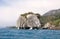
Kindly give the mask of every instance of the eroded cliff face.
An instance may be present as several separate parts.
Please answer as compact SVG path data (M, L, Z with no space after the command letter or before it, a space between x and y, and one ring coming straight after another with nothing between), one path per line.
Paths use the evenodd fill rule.
M18 27L19 30L19 26L21 28L26 26L26 18L22 16L21 15L17 21L17 25L15 26Z
M30 15L27 15L27 26L32 27L41 27L41 25L39 19L38 20L37 15L32 14L28 14Z
M41 25L40 21L37 16L38 15L33 14L29 14L25 16L20 16L18 20L17 21L17 26L15 26L19 28L20 27L26 28L24 27L31 27L29 28L37 27L41 27Z

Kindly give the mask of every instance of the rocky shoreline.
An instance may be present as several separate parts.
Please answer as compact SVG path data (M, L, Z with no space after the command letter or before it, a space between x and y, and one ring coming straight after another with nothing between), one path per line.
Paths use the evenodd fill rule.
M23 29L27 30L25 29L32 30L36 30L34 29L39 30L60 30L60 27L56 27L49 29L51 28L33 28L31 29L27 27L23 28L19 28L20 29L18 30ZM13 26L12 27L8 27L6 28L17 29L17 27Z
M16 27L17 27L17 29L51 29L52 30L53 29L53 30L59 30L60 29L60 24L59 24L60 23L60 20L59 19L58 20L55 20L57 18L53 17L53 16L55 16L54 14L51 18L50 16L47 17L47 16L41 16L40 14L37 13L36 15L35 13L32 12L28 12L28 13L22 14L19 17L16 24L17 24ZM53 18L55 18L53 19ZM52 17L53 17L53 18ZM45 20L44 20L45 19ZM53 20L53 21L52 21Z
M39 13L27 12L29 13L20 14L19 18L17 19L16 26L15 27L11 27L11 28L24 29L45 29L56 30L60 30L60 9L56 9L58 10L53 10L49 11L43 15L37 14Z

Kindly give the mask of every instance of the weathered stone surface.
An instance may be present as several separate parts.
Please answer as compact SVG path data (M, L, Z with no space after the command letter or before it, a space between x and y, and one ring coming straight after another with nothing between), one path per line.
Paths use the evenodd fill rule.
M46 23L44 26L44 28L47 28L51 26L51 24L50 23Z
M52 25L52 24L48 22L48 23L45 24L43 28L46 28L51 29L55 27L55 25Z
M41 27L40 21L39 20L36 15L32 14L28 14L30 15L27 15L27 26L32 27Z
M19 27L30 27L32 29L34 27L41 27L41 25L40 21L37 16L38 15L33 14L29 14L27 15L24 17L25 16L20 16L18 20L17 21L17 26L19 30Z
M22 16L21 15L17 21L17 26L15 27L25 27L26 23L26 18Z

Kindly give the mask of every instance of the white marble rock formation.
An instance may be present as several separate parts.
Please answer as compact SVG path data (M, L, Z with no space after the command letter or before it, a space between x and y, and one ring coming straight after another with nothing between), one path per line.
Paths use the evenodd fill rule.
M28 16L27 14L27 26L31 28L32 29L34 27L41 27L41 24L38 18L37 19L37 15L33 14L29 14Z
M18 27L19 30L19 27L25 27L26 23L26 18L22 16L21 15L17 21L17 26L15 27Z
M31 30L33 27L41 27L41 25L40 21L37 17L37 15L33 14L28 14L26 17L26 19L24 16L20 16L18 20L17 21L17 26L15 27L18 27L19 30L19 27L30 27Z

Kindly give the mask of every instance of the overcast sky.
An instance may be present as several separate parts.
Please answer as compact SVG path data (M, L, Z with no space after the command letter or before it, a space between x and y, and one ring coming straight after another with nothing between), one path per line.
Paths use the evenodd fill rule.
M60 0L0 0L0 26L5 26L12 25L16 25L16 21L18 18L20 14L27 12L31 12L38 13L42 15L48 11L51 10L55 9L59 9L60 7Z

